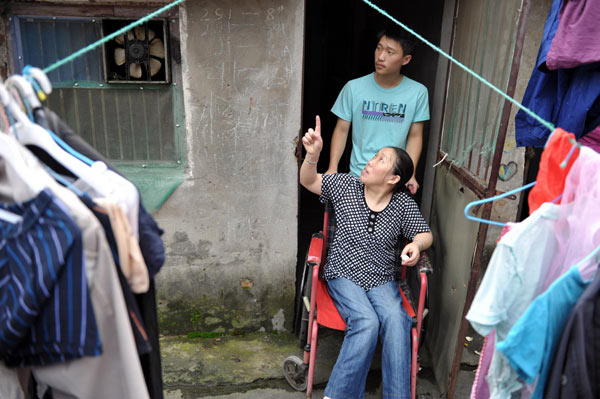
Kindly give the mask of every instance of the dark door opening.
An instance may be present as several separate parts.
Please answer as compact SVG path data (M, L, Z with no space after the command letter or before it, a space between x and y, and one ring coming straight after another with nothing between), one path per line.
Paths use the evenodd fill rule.
M330 141L337 119L330 111L340 91L347 81L374 72L374 54L377 33L384 27L392 22L359 0L306 0L304 78L302 133L315 124L315 114L321 117L324 147L319 160L318 171L323 172L327 170L329 163ZM435 44L439 44L444 0L433 0L425 2L389 0L378 0L376 4L398 20L404 23ZM297 291L301 281L305 257L312 233L319 231L322 227L323 217L323 207L317 196L301 187L299 195L298 250L296 281ZM430 107L432 102L438 54L424 44L419 43L409 64L403 68L402 73L424 84L429 90ZM428 145L437 145L437 143L428 143L429 126L426 122L424 130L424 145L417 173L417 180L423 187L424 161ZM348 172L351 143L350 137L339 165L339 172ZM415 199L420 202L420 189ZM297 292L296 301L301 300Z

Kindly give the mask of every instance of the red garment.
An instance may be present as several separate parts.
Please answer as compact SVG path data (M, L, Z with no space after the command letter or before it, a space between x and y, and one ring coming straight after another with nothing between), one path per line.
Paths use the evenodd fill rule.
M529 210L530 214L536 210L545 202L550 202L556 199L563 191L566 177L572 165L579 155L580 149L576 147L565 168L561 168L560 165L567 157L574 145L570 140L575 141L575 135L567 132L558 127L551 136L542 154L537 177L535 184L528 196Z

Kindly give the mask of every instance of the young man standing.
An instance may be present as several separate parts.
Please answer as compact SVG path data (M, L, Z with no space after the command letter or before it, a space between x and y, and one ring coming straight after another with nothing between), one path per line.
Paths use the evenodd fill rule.
M401 68L410 62L415 44L415 40L404 31L393 27L379 33L377 46L375 50L375 72L357 79L351 80L344 86L331 110L338 118L332 137L329 168L326 173L337 173L338 165L346 144L349 130L352 123L352 150L350 164L350 173L359 177L362 169L380 148L389 147L398 147L406 150L412 160L416 169L422 150L424 121L429 120L429 108L427 87L401 74ZM419 187L414 174L406 185L413 195Z

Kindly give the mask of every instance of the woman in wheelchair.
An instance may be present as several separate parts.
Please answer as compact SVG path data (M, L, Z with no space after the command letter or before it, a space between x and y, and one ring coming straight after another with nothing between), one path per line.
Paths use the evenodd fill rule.
M337 228L326 262L323 276L327 283L329 293L346 324L345 337L337 360L325 390L325 399L351 399L364 397L366 380L379 336L382 343L382 363L383 399L410 398L410 337L411 319L403 308L400 292L394 280L394 248L398 239L404 237L412 240L402 251L403 265L414 266L419 259L420 252L430 247L434 239L414 200L406 192L406 184L413 174L413 162L404 150L393 147L382 148L367 164L358 178L348 174L317 174L316 166L323 144L320 132L320 121L317 115L315 129L309 129L302 139L306 155L300 171L300 182L308 190L320 196L322 202L330 201L334 208Z

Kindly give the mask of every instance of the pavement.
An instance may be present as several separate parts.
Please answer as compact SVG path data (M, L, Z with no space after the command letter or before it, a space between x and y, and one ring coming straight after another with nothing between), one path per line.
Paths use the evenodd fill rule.
M178 336L161 336L161 350L165 399L240 399L244 398L279 399L299 399L306 398L306 393L293 390L285 379L282 366L285 359L289 356L294 355L302 359L303 353L299 346L298 339L294 334L257 332L240 336L226 336L204 335L196 337ZM337 357L343 338L343 332L321 328L319 332L319 348L317 352L313 398L321 399L329 375ZM466 343L454 398L468 398L478 360L477 352L481 347L482 337L474 336L474 340ZM422 348L420 352L422 370L418 373L417 398L422 399L446 398L446 394L440 391L435 380L426 348ZM381 381L379 350L375 356L367 381L367 390L365 399L381 399Z

